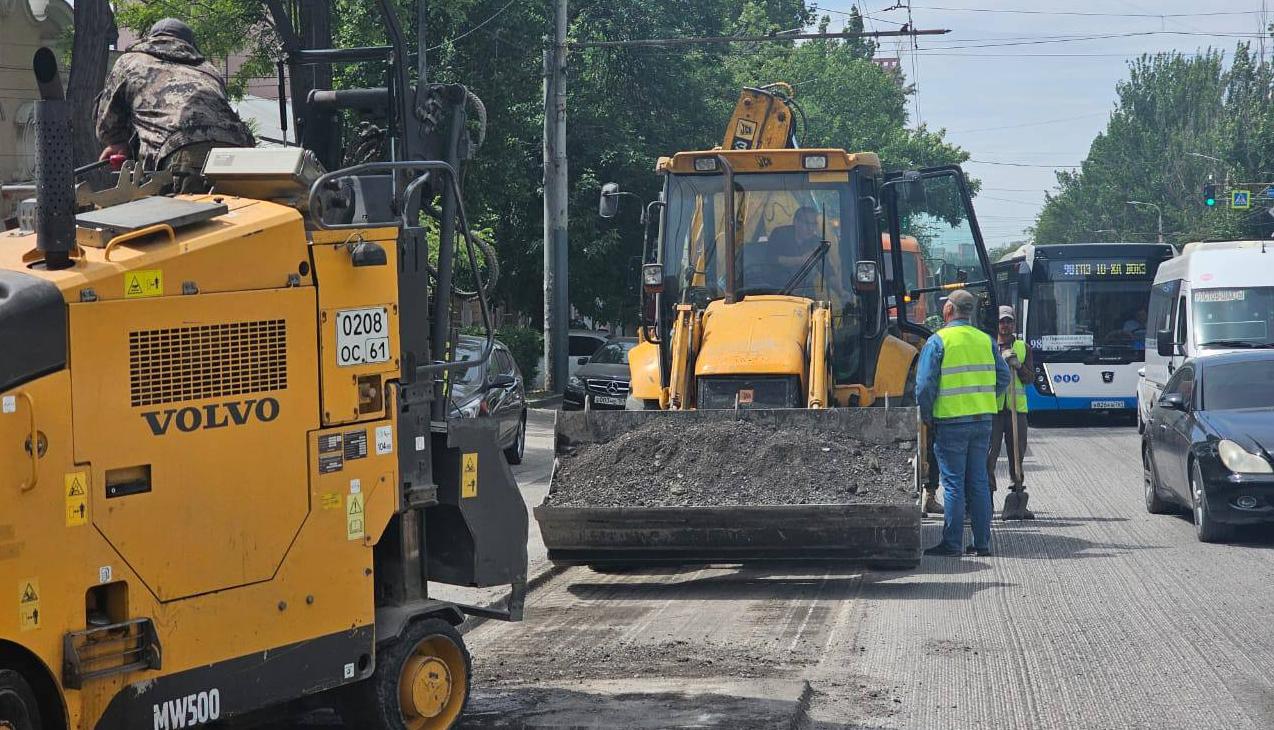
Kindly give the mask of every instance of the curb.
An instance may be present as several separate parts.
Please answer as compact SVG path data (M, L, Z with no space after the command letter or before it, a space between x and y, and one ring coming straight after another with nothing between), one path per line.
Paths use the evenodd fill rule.
M533 409L551 409L559 407L562 404L563 397L560 393L546 397L532 400L533 399L527 399L527 407Z

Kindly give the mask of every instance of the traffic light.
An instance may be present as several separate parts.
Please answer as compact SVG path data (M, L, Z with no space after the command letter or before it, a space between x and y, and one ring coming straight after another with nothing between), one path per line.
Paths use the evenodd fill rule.
M1209 207L1215 207L1217 203L1217 199L1216 195L1217 191L1217 186L1213 183L1209 183L1204 185L1203 189L1205 205Z

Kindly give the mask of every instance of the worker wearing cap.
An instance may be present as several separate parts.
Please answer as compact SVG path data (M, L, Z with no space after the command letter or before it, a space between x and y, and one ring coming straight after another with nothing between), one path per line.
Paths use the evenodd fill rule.
M943 317L947 324L927 341L920 355L917 372L917 396L921 417L934 432L934 450L944 490L944 526L942 542L925 551L925 555L958 556L965 552L984 556L991 555L990 526L993 511L986 466L994 416L998 410L998 400L1007 389L1010 373L991 337L972 325L977 299L966 290L956 290L948 297L943 309ZM965 550L963 543L966 500L973 531L973 543Z
M1001 440L1005 444L1010 467L1009 471L1012 482L1010 489L1015 493L1024 490L1024 476L1020 470L1027 443L1027 406L1026 385L1033 380L1033 367L1029 350L1024 342L1016 336L1015 310L1010 306L1000 306L999 311L999 322L997 343L1003 358L1015 377L1013 399L1008 392L1000 396L998 404L999 410L994 420L987 465L991 492L997 491L995 472L1000 453ZM1006 507L1003 517L1009 519L1019 518L1030 519L1034 515L1023 506L1021 510L1011 510ZM1016 443L1014 443L1014 420L1016 420Z
M192 29L180 20L167 18L155 23L144 38L130 46L114 65L96 102L96 134L104 147L100 160L119 154L128 156L135 138L140 159L146 169L172 169L175 187L178 192L201 192L207 189L201 173L207 155L213 147L254 146L253 135L230 105L222 76L197 49Z

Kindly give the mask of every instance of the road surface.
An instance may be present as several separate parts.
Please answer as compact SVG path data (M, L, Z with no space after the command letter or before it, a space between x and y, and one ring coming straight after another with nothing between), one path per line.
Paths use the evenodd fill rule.
M1197 542L1188 519L1145 513L1137 436L1133 428L1034 429L1026 470L1037 521L995 525L993 558L926 558L918 571L873 573L835 567L712 568L650 570L604 575L582 567L550 572L530 598L524 623L485 622L468 632L477 681L465 728L535 727L908 728L1274 728L1274 540L1266 530L1246 534L1244 544L1208 545ZM529 500L540 501L549 463L544 432L532 432L524 487ZM544 569L542 548L533 549L533 574ZM937 543L939 524L928 523L927 542Z

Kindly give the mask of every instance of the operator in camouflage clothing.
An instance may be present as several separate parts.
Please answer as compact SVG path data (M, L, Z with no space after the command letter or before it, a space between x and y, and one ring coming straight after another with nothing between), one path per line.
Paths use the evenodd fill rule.
M129 47L115 64L96 103L96 133L104 148L100 160L116 154L128 155L135 135L142 164L148 169L173 169L176 192L205 192L208 186L200 174L209 151L215 147L255 146L252 133L231 107L222 77L196 48L193 31L183 22L169 18L154 23L146 37Z

